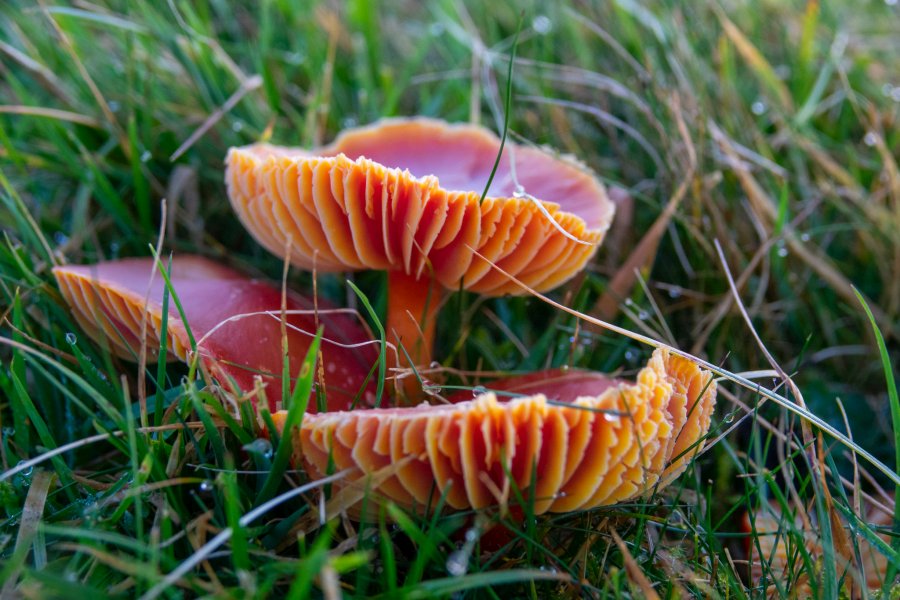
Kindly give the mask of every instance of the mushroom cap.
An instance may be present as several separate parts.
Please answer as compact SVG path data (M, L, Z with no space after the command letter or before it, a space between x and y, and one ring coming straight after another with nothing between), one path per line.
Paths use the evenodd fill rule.
M281 322L281 290L265 282L250 279L238 272L198 256L178 256L173 260L170 281L183 309L205 368L224 385L231 385L244 392L254 390L254 376L262 376L271 410L280 407L283 365ZM79 324L88 335L96 340L107 340L113 353L123 358L137 360L145 309L147 317L147 357L152 362L157 361L162 333L162 304L165 282L161 274L156 273L145 304L150 279L156 268L153 258L138 258L99 263L95 265L55 267L53 271L62 293ZM289 291L286 304L287 311L308 311L303 314L287 314L286 319L291 374L297 374L319 324L325 325L321 346L324 378L330 410L350 408L378 354L372 346L343 347L368 342L371 338L357 320L346 314L332 313L320 302L320 312L317 319L311 300ZM167 328L167 357L188 362L192 343L174 301L170 298ZM374 400L374 384L370 383L363 391L360 401L364 406ZM310 402L310 410L315 411L315 402Z
M452 509L478 509L508 501L514 484L526 499L534 488L534 512L567 512L607 505L637 497L666 484L683 471L689 459L701 450L715 401L716 388L710 373L688 360L658 349L633 383L584 372L550 374L557 403L540 394L502 400L493 392L452 404L317 414L305 418L298 432L296 461L302 464L313 479L344 468L355 473L339 485L370 489L397 503L420 511L443 497ZM512 391L523 382L510 379L498 385ZM282 429L286 413L272 415L277 428ZM524 377L524 388L532 388L539 377Z
M615 212L602 184L586 169L572 161L553 156L549 151L507 142L485 201L481 197L500 149L500 139L484 128L423 118L386 120L341 134L331 145L313 151L260 144L229 150L226 179L230 201L242 222L259 242L276 255L284 257L289 246L291 262L302 268L336 271L401 269L416 278L429 273L450 290L462 287L483 294L523 293L520 287L492 267L492 263L539 292L553 288L577 273L595 253Z

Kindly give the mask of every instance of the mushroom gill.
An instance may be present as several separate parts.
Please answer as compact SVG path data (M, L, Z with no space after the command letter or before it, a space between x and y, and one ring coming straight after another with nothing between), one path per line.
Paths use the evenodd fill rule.
M542 393L502 400L493 392L450 404L316 414L306 417L296 435L297 460L314 479L334 470L350 469L357 474L342 486L374 486L372 491L397 503L420 511L443 495L451 509L483 508L511 501L513 485L526 499L533 493L535 513L576 511L628 500L665 485L683 471L689 459L702 449L717 392L711 374L685 358L658 349L633 383L611 379L601 374L576 372L574 380L552 386L554 401ZM497 386L510 391L520 384L534 385L538 376L518 381L510 379ZM388 479L370 477L388 465L395 465L395 472ZM272 415L277 427L282 428L286 413Z

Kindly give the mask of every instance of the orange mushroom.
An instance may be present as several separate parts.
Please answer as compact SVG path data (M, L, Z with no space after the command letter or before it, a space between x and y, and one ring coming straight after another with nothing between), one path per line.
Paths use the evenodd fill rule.
M181 320L174 301L170 301L167 328L168 358L189 361L191 350L190 329L204 367L224 385L231 385L240 392L253 391L257 375L261 378L271 411L281 406L284 359L282 351L281 291L268 283L257 281L207 259L191 256L180 256L173 260L170 281L184 311L188 326ZM164 278L157 272L145 305L148 285L156 267L153 259L128 259L87 266L55 267L54 273L62 293L80 326L94 339L107 339L114 354L124 358L137 359L145 310L147 317L147 353L152 362L157 360L162 333ZM371 339L356 320L347 315L325 310L316 314L311 301L293 293L287 293L286 333L290 357L290 374L296 374L319 324L325 325L321 350L329 410L346 410L357 399L363 405L372 405L374 385L363 383L378 356L372 346L364 344ZM315 402L310 402L309 410L315 412Z
M399 408L326 413L306 417L297 432L296 458L314 479L333 471L350 469L353 474L339 485L370 490L403 506L421 510L443 496L452 509L484 508L514 500L513 485L527 499L533 490L534 513L573 511L607 505L644 495L674 479L703 445L717 393L711 374L687 359L658 349L633 383L585 372L552 372L499 382L497 388L530 392L537 387L551 392L501 400L493 391L468 400L456 396L457 403ZM273 414L276 427L283 428L286 412Z
M334 271L372 269L389 271L387 329L390 341L402 342L415 365L430 363L437 311L444 287L494 295L522 293L522 289L501 272L492 268L492 263L539 292L557 286L576 274L594 254L612 219L614 208L600 182L582 167L538 149L507 143L489 189L482 198L500 147L500 139L481 127L418 118L387 120L343 133L329 146L312 151L261 144L229 150L226 179L230 200L241 221L260 243L279 257L289 253L292 262L301 268Z

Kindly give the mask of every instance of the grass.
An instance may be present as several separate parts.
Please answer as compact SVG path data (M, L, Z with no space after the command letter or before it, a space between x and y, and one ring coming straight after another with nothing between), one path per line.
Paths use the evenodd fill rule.
M889 3L743 2L487 3L306 2L300 11L291 2L30 3L13 0L0 6L0 404L0 587L26 597L97 596L473 597L679 596L756 598L806 582L816 598L851 592L845 560L873 550L897 568L898 523L874 519L876 503L894 512L892 480L855 452L865 448L884 464L894 464L897 448L895 374L900 354L900 170L898 10ZM246 236L225 201L222 163L227 147L263 139L305 146L329 141L342 127L412 113L482 123L520 143L547 144L578 157L624 194L613 229L588 272L551 294L567 307L680 347L725 369L710 447L673 486L642 501L584 513L521 519L495 514L410 514L389 503L364 522L338 517L321 524L311 515L330 485L289 470L274 483L269 473L286 468L250 414L233 415L184 368L172 364L145 372L151 419L140 423L136 368L80 334L48 272L54 264L149 255L160 230L160 199L167 198L165 252L197 252L278 281L283 266ZM461 292L442 310L438 355L444 366L467 370L521 370L563 365L633 373L650 349L532 298L479 299ZM386 300L377 275L320 276L319 293L382 316ZM775 537L786 541L786 561L756 561L762 581L749 578L747 547L759 550ZM803 417L765 400L774 390L853 441L839 444ZM780 532L742 531L743 514L776 505ZM755 373L760 391L729 384L727 374ZM290 285L309 288L311 275L291 271ZM491 527L501 521L510 539L492 540ZM751 326L774 360L773 366L751 333Z

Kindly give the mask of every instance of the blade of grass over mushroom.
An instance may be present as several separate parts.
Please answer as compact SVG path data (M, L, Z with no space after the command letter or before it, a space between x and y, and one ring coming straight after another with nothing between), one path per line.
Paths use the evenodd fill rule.
M280 485L285 471L294 450L294 436L290 433L301 426L307 409L315 378L315 367L323 331L320 326L306 353L298 374L297 381L293 391L289 409L280 430L280 439L274 457L272 467L259 494L255 500L258 507L272 498Z
M479 205L483 204L499 167L507 137L509 128L513 82L513 68L515 61L519 37L524 19L524 10L519 19L512 42L507 72L507 78L504 105L502 133L499 146L496 157L483 191L479 199Z
M363 304L369 316L375 324L380 337L380 346L378 360L378 372L376 384L376 393L373 405L377 409L382 405L383 399L386 375L387 355L387 342L385 329L378 317L367 297L352 281L347 280L347 283Z

